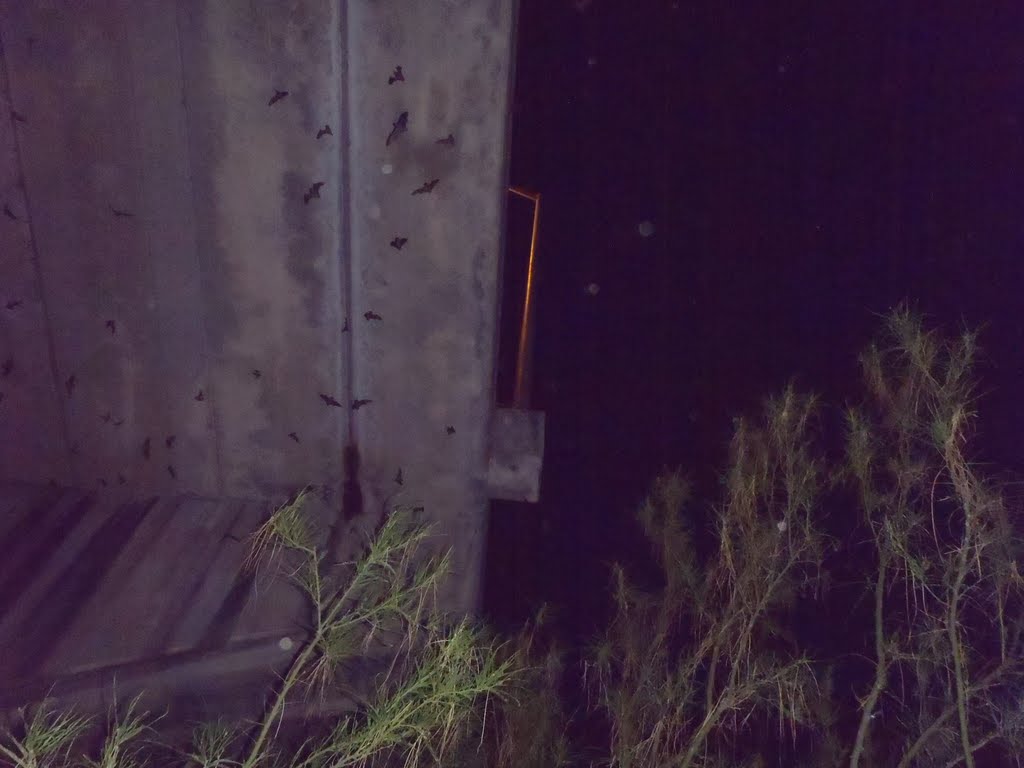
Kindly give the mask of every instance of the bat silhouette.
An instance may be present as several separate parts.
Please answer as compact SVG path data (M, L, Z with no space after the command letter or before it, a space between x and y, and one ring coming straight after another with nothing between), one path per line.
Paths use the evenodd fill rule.
M295 432L291 432L287 435L297 443L301 442L300 441L299 438Z
M268 102L268 106L272 106L289 95L289 91L282 91L275 89L273 95Z
M357 411L362 407L373 402L371 399L357 399L352 401L351 407L353 411Z
M319 395L325 404L329 406L339 407L343 407L342 404L335 399L331 396L323 394Z
M66 390L69 397L71 396L76 383L76 378L73 374L69 376L65 383Z
M420 505L412 507L412 512L415 514L423 513L425 511L425 507L421 505Z
M112 419L111 411L107 411L102 417L101 415L101 421L104 423L110 423Z
M323 128L318 131L316 137L318 141L322 136L327 135L333 136L333 134L329 124L325 124Z
M122 473L118 473L117 478L118 476L118 482L120 485L124 485L126 483L126 479Z
M11 116L15 121L23 123L28 122L24 115L14 110L11 110Z
M201 402L205 400L204 392L200 389L197 394L194 398L194 400L199 401Z
M115 217L134 217L134 214L128 211L124 210L118 209L111 205L110 207L112 212Z
M446 434L450 436L451 435L455 434L456 432L455 428L450 425L446 427Z
M402 66L398 65L400 66L396 66L392 74L388 79L388 84L390 85L396 82L404 82L405 80L404 75L402 70Z
M349 330L348 318L346 317L344 321L343 327L341 330L342 333L350 331Z
M116 324L114 320L106 320L105 327L109 329L112 335L116 333Z
M22 305L23 302L20 300L12 300L7 302L5 309L12 310Z
M6 378L12 372L14 365L13 357L8 357L4 362L0 368L0 375Z
M447 137L436 140L435 144L447 146L452 147L455 145L455 138L453 134L449 133Z
M176 471L172 465L167 465L167 470L172 479L176 479L177 477Z
M262 374L260 370L258 369L254 369L251 371L251 375L256 379L257 379L261 378Z
M112 422L113 426L117 427L121 426L124 422L124 421L123 417L122 419L116 420Z
M400 250L408 241L408 239L404 237L395 237L390 243L391 247Z
M371 311L367 311L364 315L364 318L368 321L376 320L380 322L383 318L379 315Z
M308 204L310 200L315 198L320 199L320 190L325 184L325 182L315 182L304 195L304 203Z
M386 146L388 146L394 141L403 133L407 132L408 122L408 112L404 111L399 115L397 120L393 123L393 127L386 140Z
M143 443L142 448L142 454L147 461L150 457L151 451L151 438L147 437Z
M437 185L439 183L439 179L434 179L423 184L423 185L412 192L412 195L424 194L431 193Z
M9 218L14 221L19 221L18 217L14 214L9 205L9 204L5 203L3 207L3 213Z
M176 440L176 435L171 434L165 440L165 444L168 449L172 448Z
M403 485L403 473L401 468L398 468L394 480L395 483L399 485Z

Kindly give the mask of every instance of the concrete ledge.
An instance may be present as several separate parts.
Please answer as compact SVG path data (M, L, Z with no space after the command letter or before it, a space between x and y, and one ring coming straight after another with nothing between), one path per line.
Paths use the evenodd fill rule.
M544 412L505 408L495 409L492 419L490 435L490 452L487 479L489 497L496 500L537 502L539 498L541 473L543 461L545 419Z

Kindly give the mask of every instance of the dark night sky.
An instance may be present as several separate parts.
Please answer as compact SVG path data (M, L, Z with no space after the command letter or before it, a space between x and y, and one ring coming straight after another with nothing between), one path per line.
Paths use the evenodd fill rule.
M681 464L699 479L722 467L732 416L755 411L762 397L779 391L791 378L837 405L858 395L856 355L879 327L877 316L905 298L950 331L983 325L981 457L1008 471L1024 467L1019 400L1024 391L1024 331L1019 304L1024 281L1024 113L1024 3L961 3L951 12L908 3L746 3L595 0L582 12L571 1L521 0L512 133L511 182L543 193L533 407L547 413L547 442L541 504L497 506L491 540L520 542L491 557L490 601L498 613L521 618L540 600L555 600L572 628L587 631L605 595L605 562L642 551L627 521L660 467ZM649 218L654 236L641 238L636 226ZM524 241L512 231L508 259ZM601 286L595 297L584 290L592 280Z

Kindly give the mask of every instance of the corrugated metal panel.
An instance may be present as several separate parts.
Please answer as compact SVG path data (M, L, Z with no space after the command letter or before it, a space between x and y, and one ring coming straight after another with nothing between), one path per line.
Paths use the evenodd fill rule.
M267 660L281 662L285 657L272 649L285 633L295 639L303 608L301 596L285 579L257 583L241 570L249 536L271 511L268 504L185 496L131 500L118 491L92 492L20 485L0 485L0 682L0 709L26 702L17 699L56 684L59 691L108 684L118 675L134 675L142 686L147 678L166 692L192 674L229 674L235 681L250 678L264 684L272 669Z

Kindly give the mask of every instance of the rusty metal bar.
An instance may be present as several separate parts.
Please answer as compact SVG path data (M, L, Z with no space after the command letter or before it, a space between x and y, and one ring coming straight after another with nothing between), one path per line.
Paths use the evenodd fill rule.
M527 280L521 320L519 343L517 353L514 398L514 405L518 408L527 408L529 404L529 393L531 378L533 326L533 281L541 195L537 193L530 192L518 187L509 187L510 192L533 202L534 211L527 272Z

